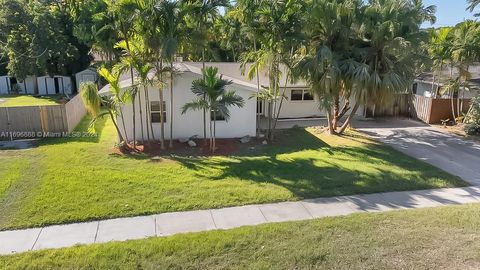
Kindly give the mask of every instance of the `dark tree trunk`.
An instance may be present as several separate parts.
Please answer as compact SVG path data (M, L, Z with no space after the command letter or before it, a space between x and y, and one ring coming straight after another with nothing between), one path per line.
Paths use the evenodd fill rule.
M351 121L359 107L359 105L360 104L356 103L351 112L349 116L348 116L346 120L341 127L338 133L341 134L343 134L348 126L350 125Z

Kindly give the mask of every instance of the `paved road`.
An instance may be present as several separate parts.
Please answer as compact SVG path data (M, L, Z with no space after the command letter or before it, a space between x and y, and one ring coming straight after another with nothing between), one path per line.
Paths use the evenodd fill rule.
M480 185L480 145L471 141L467 141L456 135L448 134L439 129L413 120L382 119L380 120L358 120L353 123L354 127L363 132L411 156L424 161L460 177L466 181L474 185Z

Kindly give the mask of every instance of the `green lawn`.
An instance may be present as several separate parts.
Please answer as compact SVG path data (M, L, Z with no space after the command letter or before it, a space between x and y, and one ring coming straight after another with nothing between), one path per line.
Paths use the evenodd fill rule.
M83 246L57 250L49 250L4 257L0 257L0 265L4 265L6 269L480 269L480 205L471 205L400 211L385 213L366 213L340 217L319 219L310 221L270 224L224 231L216 231L179 235L170 237Z
M143 157L125 157L113 153L115 132L111 122L105 121L98 124L97 131L101 132L97 138L44 140L37 148L25 151L2 151L0 155L0 169L0 179L0 229L22 228L36 226L174 211L214 208L229 206L282 201L291 201L315 197L461 186L466 185L461 180L422 162L406 156L388 147L371 142L359 136L340 138L331 138L325 135L314 135L309 130L293 129L278 135L280 141L274 145L258 145L254 151L247 149L235 156L194 158L190 157L171 157L157 163ZM79 129L85 130L89 119L85 119Z
M28 106L54 105L58 104L58 96L49 96L35 97L31 95L0 95L0 100L4 100L5 101L0 101L0 107L7 107Z

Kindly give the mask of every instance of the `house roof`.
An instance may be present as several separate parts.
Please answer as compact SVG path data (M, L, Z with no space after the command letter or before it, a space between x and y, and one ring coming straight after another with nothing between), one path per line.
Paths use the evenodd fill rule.
M95 68L91 67L90 67L86 69L76 73L75 75L81 74L84 73L95 73L96 75L97 71Z
M443 70L439 71L435 71L435 73L431 72L426 72L419 75L416 79L417 82L429 83L430 84L434 83L440 85L438 86L442 86L450 80L451 74L454 78L458 76L459 72L458 68L451 68L447 66ZM480 63L477 63L468 68L471 75L471 79L469 80L470 84L473 89L480 89Z
M257 89L256 77L251 80L247 79L246 73L252 64L247 64L245 68L245 72L242 72L242 68L240 63L214 62L206 62L204 66L208 67L213 66L219 68L219 73L225 80L230 80L235 84L246 87L248 90L256 91ZM203 66L203 62L177 62L175 65L175 69L180 73L185 73L189 72L200 75L203 73L201 71ZM132 86L130 71L121 74L120 80L121 78L120 87L125 88ZM261 86L268 86L269 82L269 78L267 72L259 72L259 81ZM108 94L111 86L107 85L100 90L100 95ZM300 82L293 84L289 84L288 87L304 87L305 83ZM285 84L285 77L281 75L280 84L283 88ZM285 67L281 66L281 73L285 75ZM138 74L134 71L134 78L136 79ZM148 75L153 77L153 74Z

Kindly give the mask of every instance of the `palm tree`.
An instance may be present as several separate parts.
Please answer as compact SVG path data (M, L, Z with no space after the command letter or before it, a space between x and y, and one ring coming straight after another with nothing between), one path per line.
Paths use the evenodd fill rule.
M125 42L125 48L126 56L131 54L130 42L130 38L139 13L139 2L136 0L103 0L106 2L109 12L113 18L114 23L115 27L118 31ZM132 96L133 100L133 148L136 149L136 115L135 96L134 92ZM130 67L131 84L135 85L133 67Z
M175 56L183 34L182 28L184 12L176 1L163 1L159 6L163 13L162 28L163 29L161 37L163 46L163 54L170 64L169 74L170 72L170 116L169 120L170 126L170 134L169 147L173 148L173 119L174 95L173 91L174 87L174 79L175 67L174 69Z
M150 63L154 74L151 82L158 87L158 91L160 102L160 111L163 112L165 110L164 105L164 91L165 83L164 76L168 71L164 66L165 59L164 58L164 42L163 37L165 29L164 30L165 13L163 9L164 1L158 0L145 0L140 9L142 19L138 25L138 34L141 36L145 49L148 53L148 57L145 61ZM164 114L160 113L160 146L163 151L165 148L165 123ZM152 135L153 137L153 126L150 120Z
M273 140L273 125L275 116L280 114L277 113L279 97L282 98L280 94L281 64L286 58L284 56L289 54L294 43L292 36L296 36L300 29L300 16L303 6L302 2L290 0L286 1L280 0L262 1L255 14L258 18L257 32L262 47L246 54L243 57L244 66L249 62L254 62L249 68L247 75L249 79L253 78L256 73L257 77L260 70L266 70L269 76L269 87L264 89L260 95L263 97L271 97L267 102L268 127L267 136L269 140Z
M430 58L433 62L432 69L433 67L433 75L432 92L434 92L434 86L436 82L436 73L440 73L444 68L445 65L451 60L452 54L452 41L450 32L452 28L448 27L442 27L444 28L434 29L429 31L430 39L427 46L428 54Z
M226 7L230 4L228 0L188 0L184 1L184 9L186 14L190 14L194 22L194 29L190 38L190 43L195 44L201 49L202 68L205 69L205 56L208 45L209 38L208 35L209 34L208 29L212 27L215 20L219 15L219 7ZM204 129L204 139L206 143L206 112L204 112L204 117L203 121Z
M91 82L81 83L80 90L80 94L85 106L87 110L92 116L92 120L90 123L89 132L95 132L95 124L97 120L109 114L109 116L118 134L120 143L124 143L125 141L117 123L118 110L120 107L120 105L115 98L115 94L101 97L98 93L98 87L95 83ZM101 112L102 106L107 112ZM125 148L129 145L124 144ZM111 88L112 92L116 91Z
M230 12L234 18L236 18L241 24L241 31L243 35L247 37L253 44L253 51L255 55L258 51L258 47L257 41L260 35L258 17L256 14L256 10L260 8L262 0L238 0L234 8ZM259 96L261 91L260 79L258 71L260 67L256 66L255 71L256 82L257 90L256 95ZM260 115L261 114L257 113L256 122L256 131L257 137L260 133ZM248 48L247 51L242 53L240 56L246 59L242 60L242 64L253 60L248 58ZM242 65L242 71L244 74L246 66ZM257 104L259 100L257 97Z
M357 50L361 53L356 66L351 69L350 76L353 80L357 90L354 96L356 104L350 115L354 115L359 104L380 103L387 104L391 103L395 94L406 92L412 82L419 67L422 63L422 59L418 54L418 46L428 38L428 34L420 30L421 24L426 21L435 22L435 16L431 13L435 12L435 7L424 7L420 1L396 0L371 0L360 13L364 14L359 27L360 45ZM347 126L349 118L340 129L342 133Z
M229 61L237 62L239 58L239 54L244 50L244 46L246 46L248 40L243 39L242 30L242 24L235 16L235 12L229 9L224 16L219 18L215 23L215 27L216 39L221 47L223 49L229 52L229 54L227 57ZM229 57L232 56L232 58Z
M150 142L149 106L148 91L148 86L150 82L148 75L152 68L148 62L149 55L149 51L145 48L144 43L140 36L136 35L130 38L129 48L127 48L126 41L122 41L117 43L116 47L128 52L122 57L119 65L121 72L132 67L137 73L137 81L134 80L134 85L132 89L133 104L138 96L138 105L140 117L140 123L142 143L143 145L145 141L144 122L147 128L147 141ZM146 118L144 120L142 100L142 89L144 90Z
M126 144L128 147L128 135L125 123L124 115L123 110L121 105L130 102L131 97L129 91L122 90L120 86L120 81L121 69L117 66L109 69L102 67L98 70L98 74L105 79L110 86L111 100L105 100L109 106L117 105L117 108L115 108L115 112L119 114L123 130L125 134L122 137L126 139ZM94 102L90 105L96 105ZM92 95L87 96L92 98ZM89 101L89 98L85 99ZM87 89L90 91L92 89Z
M244 106L244 99L233 91L227 91L225 88L233 83L218 76L218 68L214 67L209 67L202 70L203 76L204 78L196 80L192 83L192 91L197 97L196 99L185 104L182 108L182 114L184 114L190 110L210 111L210 119L209 123L210 129L210 150L215 153L216 145L216 122L217 116L222 116L227 122L230 117L229 107L236 106L240 108Z
M459 80L460 86L457 93L457 116L461 116L463 105L463 101L462 96L470 89L469 82L471 78L470 68L474 62L480 58L480 49L478 44L480 43L480 24L475 21L469 20L457 25L452 33L453 35L452 54L453 62L456 63L456 67L459 72Z
M352 86L348 76L349 71L358 66L351 54L353 42L357 39L357 34L354 30L361 5L361 2L356 0L331 0L327 1L319 0L314 0L307 14L308 15L304 22L306 35L308 36L309 42L307 49L307 53L302 56L296 66L301 77L305 79L310 86L312 91L319 99L321 108L325 109L328 123L328 129L330 134L335 134L337 120L340 115L338 107L340 98L344 98L346 105L350 97L352 89L346 89L346 86Z
M473 12L476 7L480 4L480 0L468 0L467 3L469 4L467 8L467 10L470 10L470 12Z

